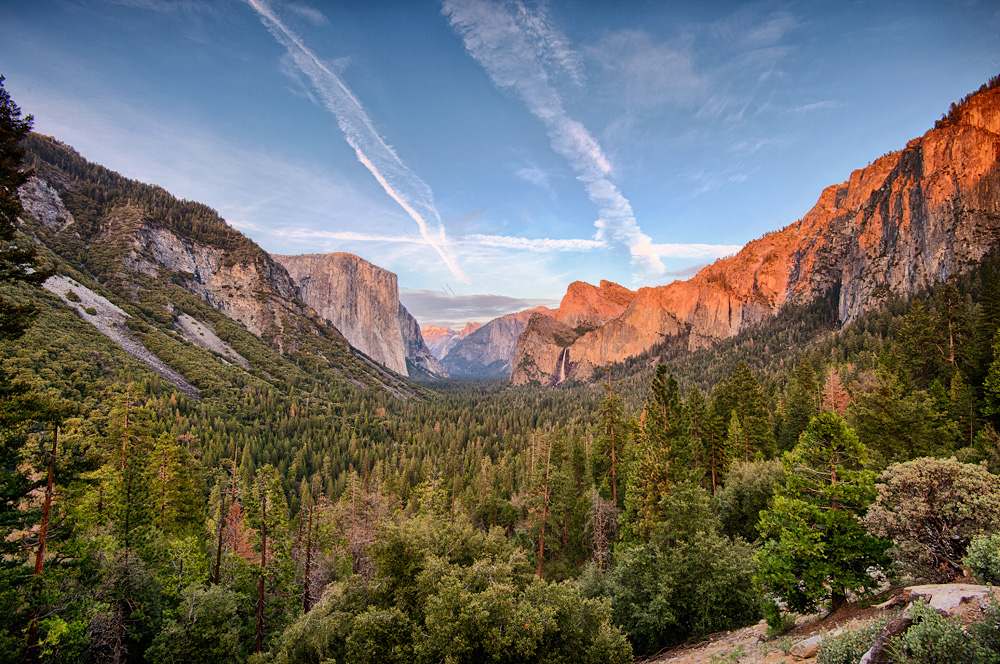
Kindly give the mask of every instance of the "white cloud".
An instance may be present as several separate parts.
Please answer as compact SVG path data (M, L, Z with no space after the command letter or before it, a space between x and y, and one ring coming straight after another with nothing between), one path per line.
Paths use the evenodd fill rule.
M515 175L525 181L546 190L551 190L551 175L546 171L537 166L532 165L520 168L515 171Z
M651 239L641 231L628 201L611 180L611 166L599 143L580 122L571 117L565 109L562 97L555 86L560 74L570 73L575 80L583 80L575 64L578 60L569 48L567 39L552 27L542 7L532 11L518 0L506 0L496 4L481 0L445 0L442 10L453 28L462 38L467 50L484 68L498 87L513 89L522 99L530 111L545 124L553 149L570 163L599 211L595 239L610 245L627 247L634 263L651 272L662 273L665 268L655 253L650 250Z
M320 11L314 8L304 5L296 3L289 3L285 5L288 10L304 18L314 25L321 26L328 23L327 17Z
M258 14L266 28L287 51L297 69L309 79L315 92L322 100L325 107L335 116L347 142L355 152L358 159L371 173L383 188L417 224L420 234L435 250L452 275L461 281L467 281L455 258L436 207L430 187L406 166L394 151L378 133L360 102L333 69L308 48L302 39L288 28L276 15L266 0L246 0Z
M462 237L463 241L473 242L485 246L539 252L581 252L606 247L605 243L596 240L584 239L559 239L541 238L533 239L518 237L499 236L474 234Z
M706 76L696 71L694 57L688 50L661 43L655 43L644 30L629 29L606 34L589 52L611 76L612 83L624 99L630 112L651 112L659 110L666 106L688 106L703 98L708 93L709 83Z

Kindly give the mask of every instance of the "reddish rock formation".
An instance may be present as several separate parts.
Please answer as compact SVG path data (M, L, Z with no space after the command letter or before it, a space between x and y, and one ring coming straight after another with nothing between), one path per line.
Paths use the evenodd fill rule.
M443 358L457 342L465 338L483 326L479 322L467 322L465 326L460 332L448 327L431 325L421 328L421 333L426 344L433 355L439 359Z
M518 344L512 375L514 384L549 383L567 363L562 350L566 349L571 376L588 377L596 367L637 355L668 336L688 333L691 348L703 347L773 315L786 303L803 304L838 288L840 320L846 324L890 294L911 295L924 286L964 270L1000 243L1000 88L976 94L951 114L948 120L904 148L852 173L847 182L824 189L815 206L799 221L747 244L737 255L714 262L689 280L639 290L621 315L565 344L565 329L540 323L528 326Z

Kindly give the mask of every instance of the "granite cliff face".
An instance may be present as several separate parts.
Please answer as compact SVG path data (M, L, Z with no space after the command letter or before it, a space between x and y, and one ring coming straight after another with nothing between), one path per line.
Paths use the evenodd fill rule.
M353 346L384 366L406 376L406 351L399 322L398 288L396 275L350 253L339 253L311 254L292 256L274 255L275 259L284 267L297 287L300 299L341 332Z
M1000 243L1000 88L975 94L923 137L853 173L846 182L826 188L813 208L799 221L747 244L737 255L714 262L689 280L640 290L618 316L568 342L565 328L539 321L528 325L518 344L512 375L514 384L558 382L560 376L589 377L596 367L641 353L666 337L687 333L691 349L707 346L775 314L785 303L804 304L834 290L839 293L839 315L846 324L891 294L911 295L924 286L963 271Z
M197 242L153 223L140 223L123 261L124 267L155 277L171 272L186 275L187 288L233 319L241 323L252 333L260 337L273 339L281 346L285 344L282 334L287 314L303 315L307 313L292 302L296 295L295 286L286 272L262 250L249 261L233 261L226 250Z
M436 378L441 378L449 376L438 360L430 350L424 341L418 321L399 303L398 308L398 317L405 349L405 354L409 376L413 378L421 377Z
M547 313L551 311L543 306L532 309L507 315L492 320L455 344L441 360L441 364L451 376L462 377L490 377L494 378L510 376L511 364L517 344L518 337L525 328L530 317L537 313Z
M519 368L515 373L529 377L527 381L558 385L571 376L571 364L568 349L577 339L601 327L622 314L635 297L636 293L610 281L602 280L599 287L580 281L571 283L557 310L532 315L516 347L513 365Z
M399 302L397 275L349 253L336 252L325 254L310 254L293 256L279 255L273 256L286 270L297 287L299 297L345 336L350 344L384 366L402 375L444 376L445 372L424 344L416 321ZM408 362L415 369L413 374L409 371Z
M427 346L434 356L439 359L443 358L457 342L465 338L483 326L476 322L468 322L462 330L456 331L451 328L432 325L423 327L420 331Z

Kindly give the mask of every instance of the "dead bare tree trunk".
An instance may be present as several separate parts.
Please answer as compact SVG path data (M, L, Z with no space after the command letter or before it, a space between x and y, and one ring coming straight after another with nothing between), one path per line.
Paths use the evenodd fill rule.
M218 585L220 578L221 557L222 549L223 535L226 517L226 493L223 491L220 513L219 528L216 557L213 580L213 584ZM235 482L237 466L238 446L234 441L234 455L231 485L231 492L235 497Z
M40 528L38 545L36 551L34 571L34 586L33 590L35 605L29 629L29 636L26 656L30 662L37 662L38 652L38 633L40 582L40 577L43 569L49 519L52 499L54 492L54 474L59 430L57 426L53 433L53 442L50 454L47 481Z

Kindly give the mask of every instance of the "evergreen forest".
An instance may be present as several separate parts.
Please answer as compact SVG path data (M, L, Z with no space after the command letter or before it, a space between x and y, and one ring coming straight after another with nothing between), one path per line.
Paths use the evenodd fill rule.
M85 247L28 217L16 196L33 169L67 182L66 205L86 236L127 207L133 220L148 220L225 251L234 262L262 260L261 250L212 211L86 162L62 143L30 133L31 121L0 87L0 662L314 663L351 662L622 662L766 619L776 634L792 617L864 602L903 582L1000 579L1000 256L991 253L978 265L907 300L892 299L842 328L837 315L837 292L806 306L785 307L776 318L705 350L689 352L678 339L601 372L599 379L542 389L485 381L414 382L373 372L333 333L304 334L297 342L255 336L185 288L177 275L150 276L121 269L127 247L115 234ZM131 332L198 389L187 394L126 354L40 283L55 273L111 299L128 313ZM247 370L185 340L172 326L181 311L206 322L249 363ZM944 533L929 539L928 511Z

